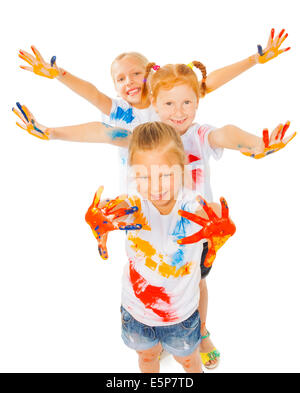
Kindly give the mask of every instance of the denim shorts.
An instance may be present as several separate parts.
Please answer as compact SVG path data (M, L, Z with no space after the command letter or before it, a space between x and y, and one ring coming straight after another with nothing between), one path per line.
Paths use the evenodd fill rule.
M200 331L201 325L199 313L197 309L188 319L180 323L166 326L156 326L152 327L139 322L133 318L133 316L121 306L122 326L122 339L127 346L137 351L143 351L152 348L160 342L163 348L172 355L180 357L187 356L193 353L199 345L201 341L201 335Z

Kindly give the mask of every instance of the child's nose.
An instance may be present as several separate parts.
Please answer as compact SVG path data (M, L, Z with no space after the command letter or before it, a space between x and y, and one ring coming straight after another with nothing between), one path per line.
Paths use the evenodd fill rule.
M129 76L126 78L126 82L129 86L133 81L133 80L131 76Z
M184 110L182 106L177 106L175 109L175 114L178 116L182 116L184 114Z

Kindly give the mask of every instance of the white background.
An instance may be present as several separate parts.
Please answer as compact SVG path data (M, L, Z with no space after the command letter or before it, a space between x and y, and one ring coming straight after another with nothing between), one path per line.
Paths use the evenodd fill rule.
M101 119L98 111L58 82L39 77L18 68L23 62L17 57L18 49L30 50L30 45L34 43L46 58L56 55L58 65L77 75L94 83L100 90L113 97L115 93L110 75L110 65L115 56L124 51L139 51L158 64L199 60L207 66L208 72L243 59L255 53L257 43L265 46L272 26L278 32L284 27L290 35L284 45L293 49L265 65L258 65L201 101L196 121L220 126L231 123L260 136L264 127L272 129L281 122L291 121L291 131L299 130L299 49L300 39L297 1L176 1L57 1L18 1L1 4L1 126L0 153L1 167L0 328L0 371L20 372L138 372L137 355L124 345L120 337L120 282L125 259L123 234L113 233L109 240L110 259L106 262L100 259L95 240L83 218L98 186L105 185L106 195L115 196L118 191L117 149L106 145L70 143L58 141L46 142L32 137L15 126L15 117L11 110L16 101L26 104L40 122L50 127L82 123ZM226 196L238 232L220 252L208 280L209 294L209 311L207 324L213 339L222 356L220 367L214 372L300 372L299 264L299 134L287 148L262 160L253 160L233 151L226 151L221 161L212 163L212 185L215 198ZM179 372L181 368L172 358L162 361L161 372Z

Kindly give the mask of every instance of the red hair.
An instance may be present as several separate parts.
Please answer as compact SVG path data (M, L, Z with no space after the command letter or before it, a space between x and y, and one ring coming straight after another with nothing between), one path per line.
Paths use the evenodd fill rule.
M155 63L149 63L146 68L145 78L144 85L143 93L143 97L146 97L149 93L148 89L150 86L151 93L155 102L160 89L164 89L168 90L173 88L175 86L183 84L186 84L192 88L197 96L197 100L202 97L204 97L207 91L206 85L205 81L207 76L206 67L202 63L194 60L191 64L192 64L197 68L201 70L202 76L202 81L199 83L196 73L191 69L191 67L185 64L169 64L159 68L156 72L150 73ZM149 77L149 81L147 80Z

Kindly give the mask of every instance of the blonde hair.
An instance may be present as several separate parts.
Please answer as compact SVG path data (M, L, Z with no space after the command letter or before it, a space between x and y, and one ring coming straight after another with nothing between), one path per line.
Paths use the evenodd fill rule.
M150 88L153 99L156 101L160 88L168 90L173 88L175 86L182 84L186 84L192 88L196 95L198 101L200 97L204 97L207 91L206 84L207 73L206 68L200 61L194 61L189 64L194 66L200 70L202 74L202 79L201 83L199 82L196 74L189 65L183 64L168 64L160 68L155 72L151 72L156 63L149 63L146 67L143 95L149 94L148 88ZM150 81L147 81L148 77Z
M186 163L186 155L183 144L179 135L172 126L166 124L161 122L149 122L140 125L135 128L133 132L129 147L129 164L132 165L133 157L136 151L144 151L164 148L168 152L173 153L176 157L180 166L181 166L183 170Z
M113 65L117 62L121 60L126 57L132 57L140 61L145 68L146 70L147 65L149 62L147 58L145 56L138 52L124 52L116 57L113 61L111 65L111 75L113 78Z

